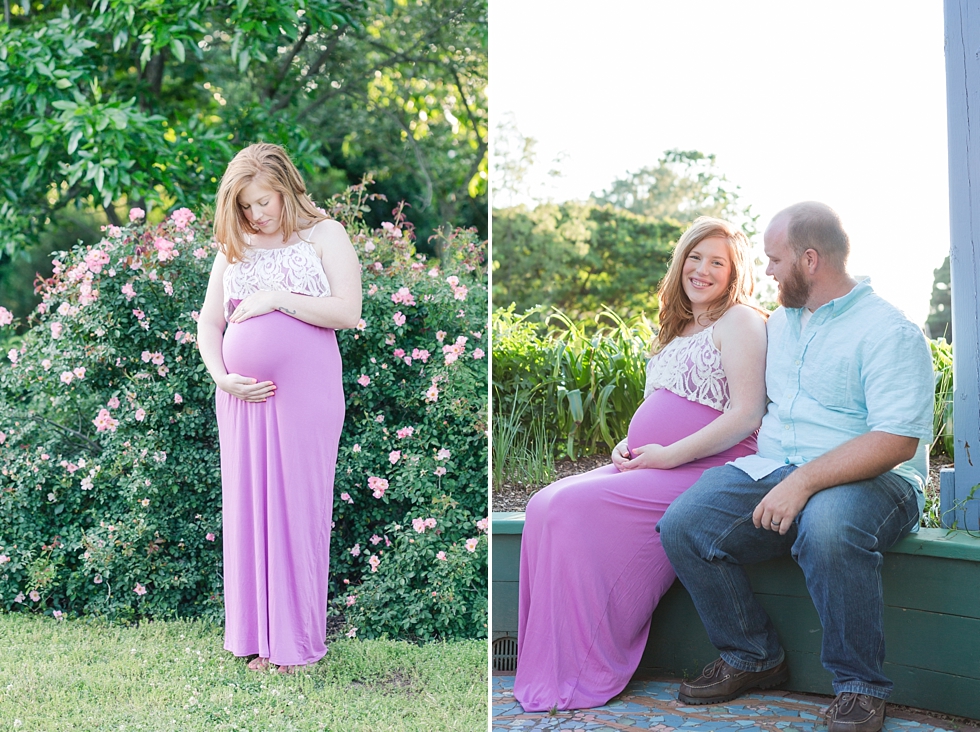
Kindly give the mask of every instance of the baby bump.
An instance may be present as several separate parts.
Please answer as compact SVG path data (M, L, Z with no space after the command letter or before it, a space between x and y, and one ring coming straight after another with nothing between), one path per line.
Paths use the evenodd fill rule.
M337 347L333 331L314 326L282 313L275 311L237 323L228 323L223 337L222 352L225 367L229 373L235 373L262 381L270 380L277 383L288 377L298 368L328 361Z
M627 441L630 448L651 444L669 445L698 431L722 415L720 411L677 395L665 389L659 389L650 395L640 406L635 413L628 429ZM734 447L721 453L726 459L730 459L755 452L755 437L751 436Z

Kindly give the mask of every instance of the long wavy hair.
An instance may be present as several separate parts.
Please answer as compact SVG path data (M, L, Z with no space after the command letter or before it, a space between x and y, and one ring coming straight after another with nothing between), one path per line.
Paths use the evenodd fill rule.
M717 320L734 304L746 304L757 309L750 301L754 288L748 240L744 234L728 221L712 217L702 216L697 218L682 236L676 245L668 271L661 283L658 292L660 307L659 315L660 329L653 345L653 353L657 352L682 333L694 319L692 304L684 290L682 273L685 261L693 248L706 238L719 237L727 239L731 265L730 280L725 293L709 305L708 310L699 317L699 324L706 326Z
M256 143L241 150L228 165L218 188L214 220L214 238L230 264L241 260L248 245L247 237L260 232L247 219L238 199L244 189L255 180L281 194L283 206L280 221L280 230L284 242L296 232L329 217L317 208L307 194L305 184L286 151L278 145L266 143Z

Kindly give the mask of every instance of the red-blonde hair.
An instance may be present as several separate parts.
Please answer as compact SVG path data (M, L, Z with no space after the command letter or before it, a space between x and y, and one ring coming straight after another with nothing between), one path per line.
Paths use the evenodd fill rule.
M658 292L660 306L659 317L660 329L654 343L654 352L658 351L683 332L694 319L692 304L684 290L682 274L684 263L693 248L705 239L719 237L727 240L731 263L731 274L726 292L710 305L707 311L699 317L705 326L717 320L734 304L745 304L755 307L750 301L754 288L748 240L744 234L729 222L711 217L703 216L697 218L682 236L676 245L668 271L661 283Z
M256 143L241 150L228 165L219 185L214 218L214 237L230 265L241 260L248 245L247 235L260 233L246 218L238 199L243 189L256 180L282 195L282 209L280 227L284 242L296 232L329 217L317 209L306 193L306 186L297 169L283 148L270 143Z

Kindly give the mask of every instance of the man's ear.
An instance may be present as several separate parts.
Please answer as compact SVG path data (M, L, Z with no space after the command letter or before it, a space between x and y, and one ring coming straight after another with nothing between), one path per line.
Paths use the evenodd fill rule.
M820 263L820 256L816 249L809 248L804 252L802 257L804 265L810 275L814 275Z

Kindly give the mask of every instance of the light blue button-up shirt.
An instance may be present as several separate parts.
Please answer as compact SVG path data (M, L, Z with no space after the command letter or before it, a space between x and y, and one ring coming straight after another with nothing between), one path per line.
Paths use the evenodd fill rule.
M766 381L769 404L758 437L758 457L739 466L757 478L783 464L801 465L822 455L846 441L873 430L920 439L916 455L892 471L914 484L919 494L919 509L924 505L924 488L928 472L928 455L932 438L934 382L931 354L923 334L900 311L873 292L869 280L863 280L847 294L817 308L801 331L801 309L778 308L769 318Z

